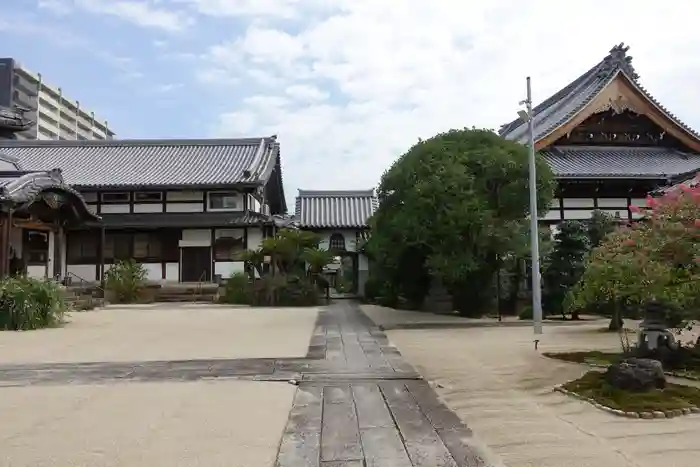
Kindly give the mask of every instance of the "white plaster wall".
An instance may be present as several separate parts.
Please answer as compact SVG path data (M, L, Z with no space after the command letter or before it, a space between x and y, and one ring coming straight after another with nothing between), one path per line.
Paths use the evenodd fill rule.
M356 251L357 245L357 240L356 230L346 229L337 229L339 230L327 231L319 231L315 232L321 239L319 246L319 248L324 249L328 249L331 235L335 233L339 233L343 235L345 239L346 250L351 252Z
M564 210L564 220L583 220L592 218L593 209L589 210Z
M628 202L626 198L597 198L598 208L627 208Z
M147 280L152 281L159 281L163 280L162 275L162 267L161 263L143 263L142 265L146 272L146 276Z
M170 191L166 193L166 201L203 201L204 193L200 191Z
M166 281L179 281L179 263L175 262L176 263L166 263Z
M260 247L263 239L263 234L262 229L258 228L247 228L247 244L246 248L249 250L254 250Z
M101 209L101 213L106 214L113 214L130 213L130 206L127 204L102 204Z
M47 272L48 276L53 276L53 271L55 256L55 234L52 230L50 233L49 231L48 243L47 266Z
M244 262L240 261L216 261L214 268L214 274L219 275L224 279L229 278L232 274L240 272L241 273L245 272L245 266Z
M162 212L163 208L162 204L134 204L134 213L151 213Z
M28 277L35 278L47 278L47 270L46 266L36 265L27 265L27 273Z
M166 212L203 212L203 206L201 202L194 202L190 203L166 203Z
M540 216L539 219L542 220L561 220L561 215L560 211L558 209L554 210L551 210L544 214L544 216Z
M179 247L206 247L211 246L211 230L207 229L184 229L182 232L182 238L179 242Z
M584 208L588 207L593 208L594 206L594 198L563 198L563 204L564 208Z
M92 264L86 264L84 265L67 265L67 271L69 276L72 274L79 277L77 278L71 275L73 283L80 282L81 278L85 281L97 281L96 272L96 265ZM107 270L107 265L105 265L105 270Z

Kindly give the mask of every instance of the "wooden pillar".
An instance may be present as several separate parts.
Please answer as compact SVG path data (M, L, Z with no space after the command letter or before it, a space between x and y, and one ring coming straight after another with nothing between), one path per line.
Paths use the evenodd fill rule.
M100 257L99 274L100 286L104 291L105 283L105 237L106 237L105 233L105 229L104 225L101 225L100 228L99 253Z
M64 262L65 242L65 231L61 223L59 221L55 238L55 247L57 253L55 259L55 275L58 281L63 282L64 277L66 269Z
M3 211L2 214L0 236L0 277L4 277L8 275L9 269L9 254L10 240L9 229L11 225L11 215L9 211Z
M11 274L10 266L10 262L11 258L10 252L11 248L11 236L12 222L13 212L11 208L7 213L6 222L4 227L4 231L5 243L3 250L4 258L3 265L4 275L6 276Z

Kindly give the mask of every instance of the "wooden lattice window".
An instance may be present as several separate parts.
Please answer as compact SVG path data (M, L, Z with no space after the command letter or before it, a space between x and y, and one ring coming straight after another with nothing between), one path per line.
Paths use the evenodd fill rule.
M335 233L330 236L329 245L329 250L340 251L345 251L346 249L345 243L345 239L343 235L339 233Z

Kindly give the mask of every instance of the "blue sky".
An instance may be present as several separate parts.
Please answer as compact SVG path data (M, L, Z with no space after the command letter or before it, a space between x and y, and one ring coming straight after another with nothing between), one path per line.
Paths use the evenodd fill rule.
M3 2L0 32L3 54L12 56L106 120L121 138L178 138L280 135L286 192L290 202L298 189L361 189L374 187L385 169L417 140L449 129L473 126L495 128L513 118L524 93L525 76L532 75L535 100L541 100L599 61L615 43L627 42L643 84L667 107L695 128L700 128L698 111L700 66L695 48L700 36L694 19L700 7L688 2L682 10L661 3L593 0L572 19L570 8L555 8L555 0L531 0L526 10L516 0L466 1L378 0L16 0Z

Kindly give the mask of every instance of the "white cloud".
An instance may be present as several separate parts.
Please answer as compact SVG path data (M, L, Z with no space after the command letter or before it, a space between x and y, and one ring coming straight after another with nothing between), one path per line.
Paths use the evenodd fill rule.
M333 9L334 0L175 0L180 3L190 4L193 8L201 14L215 16L248 17L254 18L259 17L289 19L299 19L312 14Z
M330 93L322 90L315 86L307 84L295 84L289 86L285 89L285 93L292 98L303 102L314 101L321 101L330 98Z
M205 60L213 67L236 76L265 73L269 80L245 91L262 95L232 104L232 111L222 115L214 131L216 135L278 134L282 145L287 197L293 197L297 188L358 188L375 186L382 172L417 140L448 129L472 126L495 128L515 117L519 101L524 97L525 76L532 75L535 101L541 101L601 59L612 46L623 41L632 46L630 53L646 87L675 112L692 123L696 104L683 96L695 88L700 68L692 49L700 37L693 19L700 8L689 4L681 10L662 3L591 1L583 8L557 8L552 0L533 0L526 5L512 0L456 2L452 0L403 0L400 9L395 2L372 0L335 0L336 10L322 18L315 17L295 34L271 26L252 24L244 34L211 48ZM220 14L295 18L309 11L318 13L323 1L268 0L264 2L198 0L199 6L214 14L218 5ZM299 99L310 88L320 91L307 98Z
M179 10L158 6L161 2L157 0L73 0L74 6L96 14L103 14L113 16L142 27L158 29L170 32L180 31L192 24L191 19ZM57 0L51 0L52 3L58 3Z

